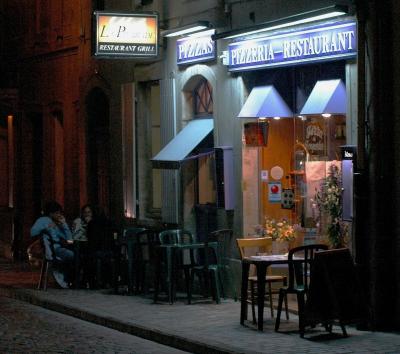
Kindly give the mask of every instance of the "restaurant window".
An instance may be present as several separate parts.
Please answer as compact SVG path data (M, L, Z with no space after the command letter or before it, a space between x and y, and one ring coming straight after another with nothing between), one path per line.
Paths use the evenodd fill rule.
M195 88L193 92L194 110L194 117L208 116L212 115L213 111L213 106L212 87L207 80L203 78L199 82Z
M250 84L249 95L255 87L268 87L273 86L281 100L293 111L286 117L271 116L264 119L254 119L245 121L243 125L243 179L247 187L244 193L244 218L245 234L251 234L261 232L270 236L267 230L271 223L285 220L290 225L295 226L297 235L295 242L299 244L318 241L328 241L321 239L329 233L333 212L325 209L322 203L329 203L333 195L327 195L338 187L338 198L342 204L343 212L340 216L340 226L344 232L351 233L352 203L352 195L340 195L344 184L348 183L344 189L352 192L352 179L353 167L352 162L342 159L344 147L354 145L356 140L349 128L355 118L347 115L346 102L346 74L344 61L323 65L262 71L247 74L246 81ZM254 174L254 170L258 170L259 174ZM330 105L324 106L325 101Z

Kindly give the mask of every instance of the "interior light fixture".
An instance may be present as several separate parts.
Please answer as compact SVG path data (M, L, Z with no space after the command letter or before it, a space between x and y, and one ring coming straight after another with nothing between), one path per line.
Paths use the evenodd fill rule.
M348 12L348 7L343 5L333 5L322 8L308 11L275 20L265 22L251 26L235 29L233 30L215 34L212 37L213 40L223 39L231 39L259 33L288 27L312 22L331 18L347 14Z
M279 120L282 118L279 116L274 116L273 119L275 120Z
M307 118L303 115L298 115L297 117L301 119L303 121L307 120L305 119Z
M321 113L322 117L326 118L330 118L331 116L331 114L329 113L322 113L322 115Z
M191 24L190 24L167 30L161 32L161 36L164 37L174 37L184 35L192 34L196 32L203 31L210 28L211 27L209 22L207 21L198 21L198 22Z
M258 119L262 121L268 120L267 119L267 117L259 117Z

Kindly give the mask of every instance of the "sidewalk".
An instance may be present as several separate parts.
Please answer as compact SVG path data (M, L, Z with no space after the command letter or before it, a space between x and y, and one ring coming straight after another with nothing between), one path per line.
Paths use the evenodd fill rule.
M224 300L218 305L210 301L201 301L187 306L183 298L172 305L165 303L153 304L151 298L125 295L113 295L107 290L68 290L49 288L47 292L34 290L38 275L37 271L32 271L29 265L11 264L0 260L0 295L14 298L82 319L194 353L263 353L267 352L282 353L400 353L400 335L392 333L358 331L354 328L347 326L349 338L342 338L339 326L334 328L335 335L328 336L321 328L306 332L306 339L301 339L296 331L298 322L296 316L291 314L289 321L282 320L281 330L286 333L275 333L273 329L274 321L270 316L267 308L265 312L265 330L260 333L249 322L246 327L239 324L240 303L232 300Z

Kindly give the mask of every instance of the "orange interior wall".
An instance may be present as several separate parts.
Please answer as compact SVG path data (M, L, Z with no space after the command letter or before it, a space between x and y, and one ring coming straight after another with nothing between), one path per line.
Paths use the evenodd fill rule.
M282 179L280 181L282 184L282 188L290 188L290 181L289 174L292 168L292 160L294 141L294 120L289 118L283 118L285 119L275 120L271 119L269 123L268 142L267 146L262 148L261 157L261 169L269 171L268 172L269 181L263 181L261 187L262 191L261 197L262 213L262 221L265 216L276 219L285 218L291 221L292 217L292 210L282 209L280 203L272 203L268 201L268 182L272 182L276 181L271 177L271 168L275 166L280 166L284 172Z

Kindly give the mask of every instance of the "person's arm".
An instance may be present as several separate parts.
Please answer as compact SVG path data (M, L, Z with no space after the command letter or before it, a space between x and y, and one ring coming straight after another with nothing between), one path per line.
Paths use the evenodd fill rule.
M64 216L60 216L56 221L57 226L61 232L62 235L59 235L66 240L72 240L72 234L70 229L66 221Z
M43 231L48 229L52 224L52 220L48 217L39 217L34 224L31 229L31 237L35 237L40 235Z

